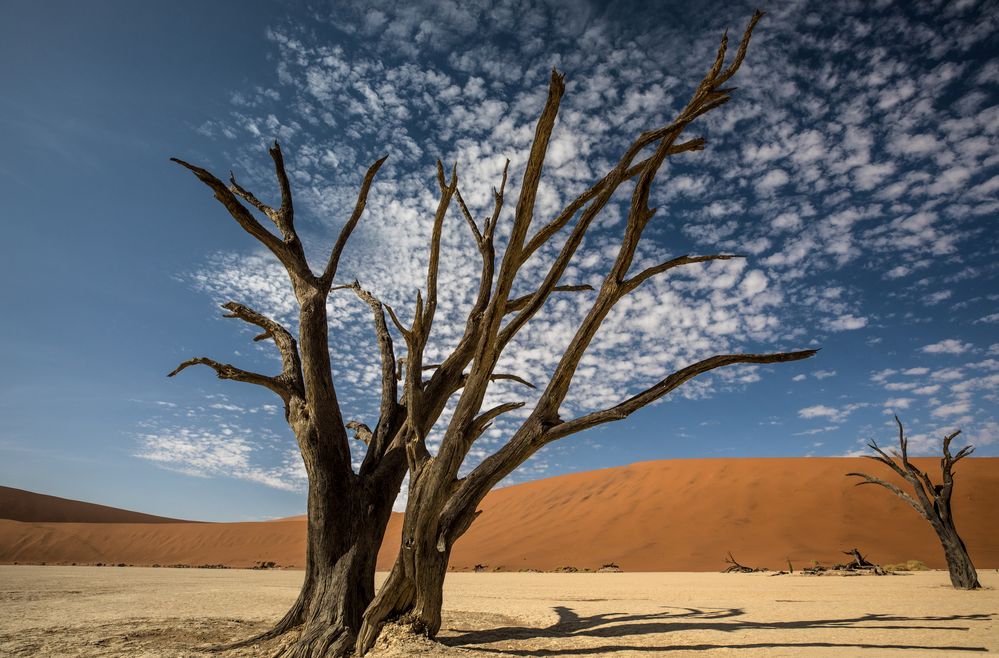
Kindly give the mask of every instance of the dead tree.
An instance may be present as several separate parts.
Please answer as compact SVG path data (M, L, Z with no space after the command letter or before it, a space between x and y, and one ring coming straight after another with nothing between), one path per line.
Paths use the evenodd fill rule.
M713 66L675 121L639 134L612 169L537 230L531 231L541 174L564 87L563 76L553 70L546 103L536 129L505 249L499 260L494 236L504 204L508 162L488 219L476 222L460 194L456 165L448 175L437 162L439 197L431 234L425 290L417 294L411 322L405 326L396 313L356 282L333 286L342 253L365 208L368 192L384 158L369 167L353 209L320 273L311 268L295 228L291 189L279 145L271 149L280 194L280 206L269 206L231 177L228 185L203 168L176 160L209 187L236 222L265 246L285 267L299 307L298 335L249 307L232 301L224 305L229 315L260 328L259 340L272 340L282 357L280 374L263 375L203 357L186 360L170 376L194 364L214 369L219 378L261 385L279 396L301 452L309 479L306 575L298 600L274 629L237 645L244 645L300 628L299 638L281 652L286 656L342 656L370 648L386 619L404 617L412 629L432 636L439 630L443 582L451 549L475 518L477 505L492 487L543 446L577 432L620 419L657 400L698 375L729 365L779 363L811 357L815 350L762 354L720 354L689 364L620 404L564 421L558 414L580 361L602 323L618 301L650 279L686 265L738 258L733 254L680 256L633 274L630 270L642 233L655 213L647 204L656 176L667 157L703 150L704 138L679 139L694 120L729 101L732 89L724 87L742 63L758 13L751 20L733 62L725 67L727 42L724 38ZM498 378L527 384L522 378L496 371L501 355L554 293L593 289L560 282L591 226L623 184L633 181L634 187L621 244L598 293L532 411L503 447L460 480L457 473L473 445L499 415L524 406L525 402L510 402L482 410L487 387ZM373 429L354 419L345 422L335 389L328 343L327 296L335 290L351 291L370 307L381 359L380 415ZM445 216L456 201L481 255L480 282L461 337L448 356L433 366L422 361L435 321L440 253ZM385 585L374 599L373 579L375 558L400 484L407 469L411 480L400 555ZM576 219L541 284L527 295L511 295L523 265ZM429 453L426 438L454 396L457 400L436 456ZM367 446L357 473L351 466L348 431ZM406 357L398 361L386 314L406 345ZM260 215L274 224L276 232L265 227Z
M831 568L831 570L838 571L861 572L869 572L878 575L887 575L888 572L884 570L881 566L870 562L863 556L856 547L848 551L842 551L842 553L853 558L851 562L835 564Z
M647 205L653 185L665 158L704 149L704 138L680 139L696 119L728 102L732 89L725 86L742 64L753 28L763 14L755 13L732 62L726 67L727 37L723 37L716 59L689 101L672 122L641 133L606 174L539 229L532 230L537 192L564 88L563 76L553 70L544 107L538 120L503 256L498 265L493 236L502 205L506 174L496 193L492 215L481 227L467 209L458 190L453 193L478 244L482 262L479 294L468 316L465 336L454 353L438 366L426 366L422 359L437 298L437 250L442 228L440 220L434 226L426 299L418 295L412 322L407 326L393 313L392 320L407 344L405 385L407 425L422 429L411 433L406 444L410 477L407 506L398 559L365 615L356 650L362 655L371 648L385 622L396 619L413 632L434 637L440 628L444 578L453 545L476 519L478 504L493 487L542 447L581 431L621 419L659 399L696 376L728 365L780 363L811 357L815 350L764 354L720 354L687 365L617 405L565 420L558 414L580 362L605 318L620 300L653 277L690 264L735 258L732 254L681 256L632 274L631 267L642 233L656 212ZM531 411L503 445L460 479L459 470L474 443L498 416L523 406L523 401L512 401L482 410L486 391L504 351L555 290L592 224L624 183L634 180L621 241L596 295ZM462 386L436 455L431 455L426 443L426 392L440 386L455 389ZM513 297L511 293L523 265L579 215L540 285L529 294ZM450 184L439 169L439 185L442 191L456 185L454 172ZM428 367L434 372L427 382L422 377Z
M868 445L878 454L866 456L884 464L909 483L915 494L914 498L894 484L865 473L854 472L846 475L864 478L858 485L877 484L891 491L907 503L931 524L939 539L944 551L952 584L957 589L980 589L977 574L963 541L956 530L951 507L951 500L954 482L952 470L955 463L973 452L974 448L970 445L963 447L953 456L950 451L950 445L953 439L960 434L959 430L944 437L941 464L942 484L934 484L926 472L919 470L908 460L907 441L901 421L895 416L898 427L900 452L893 450L893 457L885 453L873 439Z
M743 565L737 562L730 552L729 552L725 561L729 566L723 570L723 573L753 573L770 571L766 568L758 567L751 567Z

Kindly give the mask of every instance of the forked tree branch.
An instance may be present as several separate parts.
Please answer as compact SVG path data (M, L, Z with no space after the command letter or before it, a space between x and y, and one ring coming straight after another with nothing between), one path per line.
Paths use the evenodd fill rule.
M286 243L293 243L299 240L294 228L294 211L290 184L284 164L283 156L279 144L275 141L268 151L274 163L275 169L275 175L280 189L281 201L280 207L276 209L260 201L254 194L243 187L237 182L234 174L230 170L230 190L242 198L270 219L279 230Z
M960 434L960 430L945 436L943 440L943 457L940 461L942 484L935 485L927 473L915 467L908 459L908 441L901 422L897 415L893 417L898 427L899 451L895 453L895 458L890 457L873 439L867 445L878 454L865 456L889 467L899 476L908 482L916 494L916 499L912 498L898 487L865 473L859 472L847 473L848 476L859 477L865 480L857 484L877 484L890 490L915 508L919 514L933 523L938 520L948 518L953 487L953 467L956 462L974 451L974 447L970 445L965 446L955 455L950 454L950 443Z
M523 250L522 261L526 262L538 249L544 245L568 223L580 209L599 195L610 185L615 183L617 170L613 170L569 204L553 219L534 235ZM682 153L702 150L707 142L702 138L696 138L670 148L669 156ZM634 155L646 146L661 138L661 134L655 131L644 133L635 143L640 146ZM650 161L645 159L627 169L621 181L633 178L643 171Z
M682 257L638 274L629 282L626 278L645 227L655 212L647 206L653 181L681 133L697 114L697 110L710 102L717 90L717 78L721 65L718 60L702 81L690 102L667 129L652 132L660 137L655 153L647 159L633 190L626 225L615 262L605 277L599 293L557 365L551 379L532 415L544 425L552 424L582 357L611 309L624 295L650 276L691 261L690 257ZM606 203L627 172L631 161L643 147L650 134L643 134L631 147L614 170L618 173L584 213L539 290L539 296L547 296L564 272L592 219ZM501 340L508 341L522 325L523 317L538 308L535 301L511 321L504 330ZM742 38L747 43L759 15L755 15ZM723 62L727 39L723 39L718 55Z
M684 256L643 271L629 279L627 275L643 232L655 212L648 204L653 183L665 159L672 154L703 148L704 140L677 141L692 121L727 101L732 89L720 86L738 70L754 27L762 15L758 11L747 26L735 60L725 69L727 38L723 38L716 61L698 86L691 99L672 123L638 136L608 175L578 198L544 228L519 252L522 260L553 236L577 211L583 211L537 290L524 305L498 336L497 348L485 360L477 357L470 377L483 381L506 345L538 310L558 284L591 225L623 182L637 175L623 237L614 264L606 274L598 295L559 361L533 412L500 450L483 460L466 478L442 514L442 527L449 527L456 538L470 522L470 514L480 497L544 444L599 424L618 420L664 396L690 378L719 367L741 363L772 363L809 358L815 350L761 355L717 355L677 371L650 388L616 406L567 421L559 419L558 410L567 393L579 363L610 310L625 295L650 277L683 264L731 258L728 254L700 257ZM449 427L438 455L456 452L463 456L462 447L448 445L451 438L458 445L460 436ZM635 166L635 158L650 145L656 144L655 152ZM447 458L453 463L460 461L456 454ZM505 274L502 270L498 290Z
M242 304L230 301L221 306L230 312L223 317L241 319L264 330L263 332L255 337L254 341L271 339L279 350L282 361L282 376L300 397L304 397L304 387L302 376L301 361L297 346L297 342L290 332L279 323Z
M495 271L495 248L494 239L496 223L503 207L510 162L506 159L499 188L493 190L494 202L492 214L481 231L481 239L476 239L482 262L478 293L467 317L463 334L457 345L426 384L427 397L436 400L446 400L464 384L459 382L465 368L472 360L483 326L484 315L490 303ZM459 192L456 187L455 194Z
M177 158L170 159L189 170L200 180L213 191L217 200L227 209L230 214L243 229L258 240L274 254L289 272L301 276L305 276L307 272L307 266L304 262L304 258L300 258L280 239L265 228L239 200L233 192L220 180L208 171Z
M254 194L243 187L238 183L233 172L230 170L230 182L229 189L235 194L247 202L274 222L276 226L279 226L279 211L261 202Z
M375 336L379 347L381 363L381 397L378 423L373 433L373 441L369 447L372 458L379 458L385 451L393 433L399 430L396 417L400 412L400 406L398 401L397 364L392 337L387 326L383 303L370 292L366 290L356 280L349 285L332 287L331 290L350 289L364 302L368 305L372 313Z

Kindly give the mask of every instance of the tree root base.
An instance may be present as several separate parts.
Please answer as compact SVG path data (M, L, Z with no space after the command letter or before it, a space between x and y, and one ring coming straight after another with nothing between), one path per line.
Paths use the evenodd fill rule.
M386 622L380 632L370 651L375 653L402 654L433 654L434 650L444 646L419 631L412 621L402 618Z
M354 655L356 636L350 629L336 628L317 628L313 630L304 629L295 637L291 637L278 650L272 658L345 658Z

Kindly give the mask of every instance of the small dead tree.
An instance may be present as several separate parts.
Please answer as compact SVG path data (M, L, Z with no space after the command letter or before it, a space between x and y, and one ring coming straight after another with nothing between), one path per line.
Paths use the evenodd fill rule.
M907 452L907 441L901 421L895 415L895 421L898 426L900 451L894 451L890 457L872 440L868 445L878 454L866 456L884 464L909 483L915 494L914 498L894 484L865 473L853 472L846 475L863 478L857 485L872 484L879 485L891 491L908 504L933 527L943 547L953 588L961 589L980 589L976 571L963 541L956 530L951 507L951 500L954 483L952 468L957 462L973 452L973 446L967 445L952 456L950 449L951 441L960 434L959 430L943 438L941 468L942 484L933 484L927 473L915 467L909 460Z
M643 232L656 212L649 205L650 192L665 158L704 149L704 138L679 139L696 119L728 102L733 89L726 86L742 64L752 32L763 13L755 13L732 62L726 66L727 36L723 38L714 62L689 101L672 122L640 134L603 177L532 234L535 201L549 143L564 91L563 75L553 71L544 108L537 123L504 254L497 267L493 236L502 205L506 174L496 194L492 215L480 229L456 190L454 195L478 245L482 261L480 288L468 320L470 353L462 351L435 367L422 363L436 298L437 247L442 223L435 223L426 301L418 294L413 321L406 327L394 313L390 317L407 344L406 383L408 426L426 429L424 391L443 382L455 389L459 378L462 387L435 456L428 451L425 430L412 432L406 445L411 479L399 555L388 578L365 613L356 648L361 656L371 648L386 621L397 620L412 632L433 637L440 629L444 579L452 548L478 515L477 505L493 487L542 447L581 431L624 418L659 399L696 376L728 365L777 363L809 358L815 350L780 353L715 355L682 368L621 403L567 420L558 415L581 361L601 325L616 304L649 279L687 265L738 257L732 254L681 256L635 273L630 270ZM621 241L597 293L532 409L504 445L461 478L458 472L475 442L498 416L525 405L515 400L484 410L482 404L503 352L554 292L593 222L624 183L635 179ZM515 297L510 295L522 266L579 214L541 284L531 294ZM439 167L439 187L444 190L456 185L454 172L450 184ZM421 374L429 368L435 373L425 383Z

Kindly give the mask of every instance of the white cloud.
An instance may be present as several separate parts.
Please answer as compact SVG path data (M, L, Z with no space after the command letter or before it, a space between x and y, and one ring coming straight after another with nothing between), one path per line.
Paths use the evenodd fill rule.
M768 284L767 278L763 272L759 270L752 270L746 275L741 284L743 295L747 297L752 297L763 291L767 288Z
M868 322L867 318L862 317L858 317L852 314L846 314L829 320L825 324L826 328L832 331L848 331L860 329L866 326Z
M803 418L824 418L837 419L841 417L841 412L834 408L823 405L817 405L808 407L799 410L798 415Z
M946 339L936 343L930 344L920 348L922 352L933 354L961 354L973 348L971 343L966 343L956 339Z
M852 403L839 407L832 407L824 405L815 405L798 410L798 416L805 419L826 418L834 422L842 422L856 410L871 406L869 403Z
M787 184L789 180L788 174L784 171L780 169L775 169L770 171L759 180L756 184L757 190L762 194L767 195L773 193L774 190Z
M939 406L932 411L932 416L937 417L947 417L969 413L971 406L968 401L959 401L955 402Z

